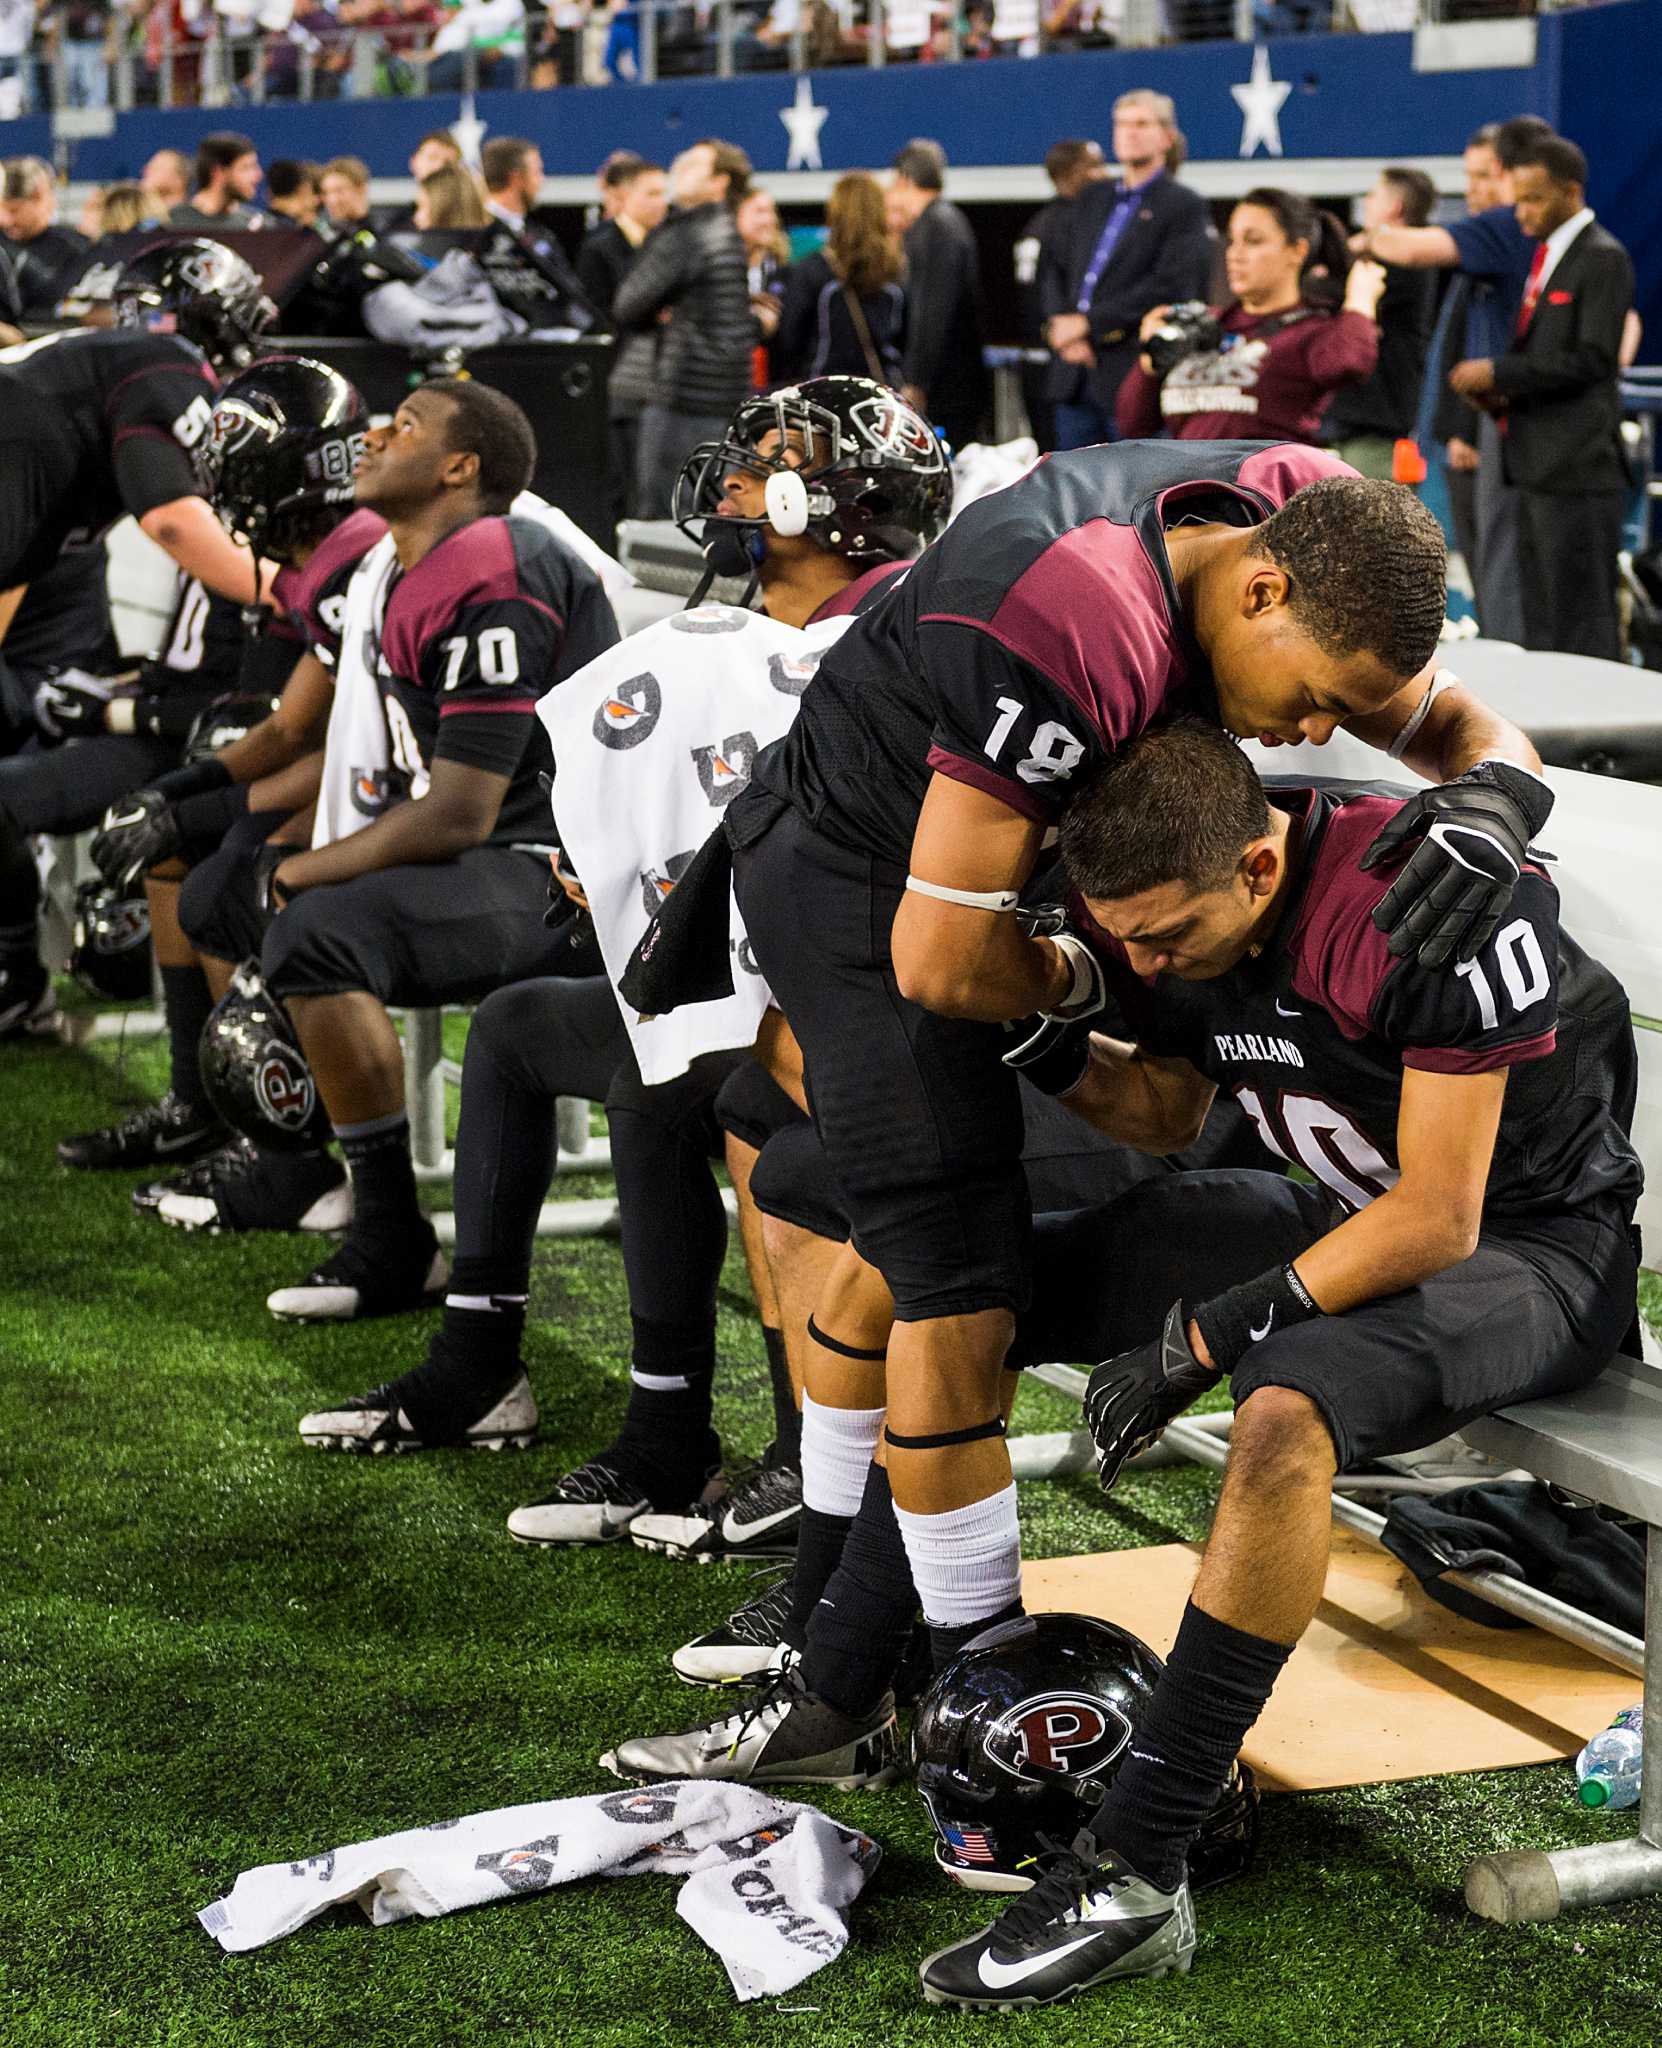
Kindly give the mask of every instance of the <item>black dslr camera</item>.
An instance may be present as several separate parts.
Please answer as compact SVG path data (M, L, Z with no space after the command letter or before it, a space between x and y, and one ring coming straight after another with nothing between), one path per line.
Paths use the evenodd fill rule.
M1217 350L1222 340L1222 324L1203 301L1190 300L1172 306L1159 326L1152 330L1145 343L1145 350L1155 375L1163 377L1190 355Z

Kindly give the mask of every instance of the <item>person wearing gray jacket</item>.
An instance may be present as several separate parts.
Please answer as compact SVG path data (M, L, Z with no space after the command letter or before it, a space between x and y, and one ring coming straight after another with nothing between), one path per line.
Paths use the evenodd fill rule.
M751 311L744 247L733 221L733 209L749 188L751 165L741 149L711 138L690 146L671 165L670 186L675 212L647 238L637 260L618 286L612 310L620 335L643 330L657 333L652 395L641 415L637 449L637 506L642 517L667 517L674 480L687 456L699 443L719 439L735 407L752 390L752 361L761 334Z

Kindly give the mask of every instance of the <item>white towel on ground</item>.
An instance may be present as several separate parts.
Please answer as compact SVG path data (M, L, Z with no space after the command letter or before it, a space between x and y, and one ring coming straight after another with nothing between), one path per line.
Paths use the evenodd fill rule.
M375 1926L538 1893L577 1879L659 1873L686 1877L675 1911L720 1957L740 2001L785 1993L839 1955L849 1939L845 1912L876 1868L882 1852L872 1839L809 1808L733 1783L705 1779L522 1805L446 1821L243 1872L227 1895L197 1913L200 1922L226 1952L244 1952L277 1940L333 1906L357 1903Z

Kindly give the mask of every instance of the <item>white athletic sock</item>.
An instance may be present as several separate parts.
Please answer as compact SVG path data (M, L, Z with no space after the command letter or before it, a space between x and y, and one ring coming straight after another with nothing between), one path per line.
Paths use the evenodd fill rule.
M802 1410L801 1456L804 1505L818 1513L850 1518L857 1514L865 1489L867 1474L882 1431L887 1408L849 1410L821 1405L804 1391Z
M924 1617L930 1625L943 1628L965 1626L1002 1612L1021 1597L1021 1569L1016 1487L1013 1482L1003 1490L969 1506L936 1514L921 1514L895 1508Z

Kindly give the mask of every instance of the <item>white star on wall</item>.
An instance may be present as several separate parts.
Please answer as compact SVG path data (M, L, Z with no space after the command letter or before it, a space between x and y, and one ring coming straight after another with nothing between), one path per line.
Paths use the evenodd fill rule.
M1242 131L1238 154L1243 158L1251 157L1261 144L1269 156L1280 157L1283 153L1279 122L1280 109L1293 88L1290 82L1279 82L1272 79L1270 54L1265 46L1255 46L1249 83L1228 88L1243 116Z
M482 142L489 125L476 116L473 94L465 94L462 99L460 115L450 125L450 131L459 148L464 162L475 170L480 166Z
M817 171L823 168L819 137L821 128L828 117L829 109L814 104L810 77L805 74L798 78L794 103L789 107L779 110L779 118L788 130L789 142L786 170L804 169Z

